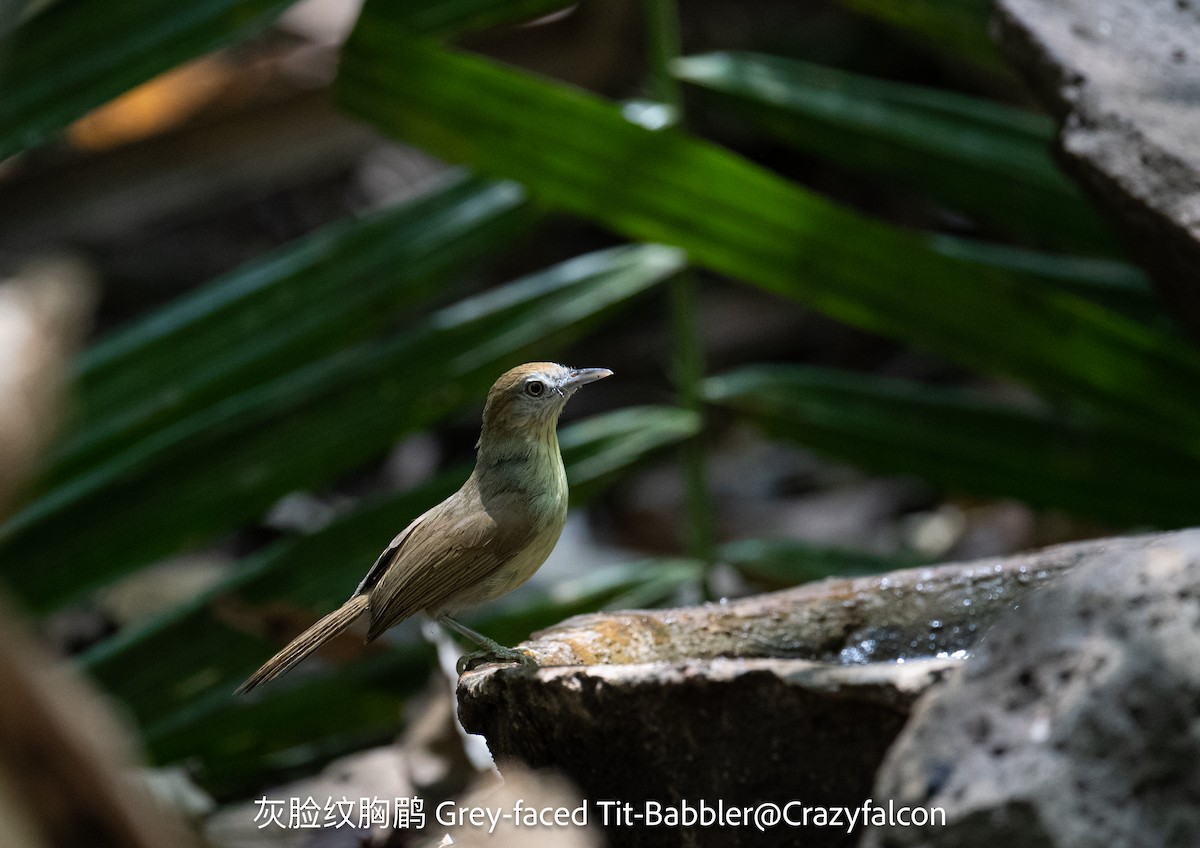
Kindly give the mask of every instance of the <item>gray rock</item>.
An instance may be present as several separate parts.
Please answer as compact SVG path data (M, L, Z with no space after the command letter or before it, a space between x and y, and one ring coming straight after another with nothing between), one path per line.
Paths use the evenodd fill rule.
M1018 610L995 625L980 644L980 655L922 700L881 768L874 792L875 801L940 806L946 809L946 826L884 828L869 833L863 848L1017 845L1027 848L1162 847L1200 845L1200 531L1163 536L1147 548L1105 550L1055 583L1027 595Z
M497 760L515 759L535 768L552 767L566 775L592 801L722 802L739 806L771 802L859 806L869 796L877 769L921 693L965 660L979 634L1036 586L1052 582L1071 567L1099 556L1137 557L1159 537L1137 537L1066 545L1020 556L909 570L850 580L832 580L724 604L579 616L538 634L524 645L543 666L536 670L487 664L460 677L459 716L467 730L485 735ZM852 846L861 834L836 828L728 828L610 826L606 827L612 844L626 846Z
M995 0L997 33L1008 58L1064 122L1059 147L1065 165L1128 238L1130 248L1153 275L1162 294L1194 336L1200 335L1200 291L1194 270L1200 265L1200 4L1194 0Z

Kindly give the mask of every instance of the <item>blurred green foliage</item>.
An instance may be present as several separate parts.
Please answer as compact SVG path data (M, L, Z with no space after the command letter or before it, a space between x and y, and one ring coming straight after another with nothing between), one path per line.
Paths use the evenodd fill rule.
M897 84L769 56L724 53L680 58L669 66L700 105L840 167L891 182L978 221L1018 243L993 244L907 229L852 211L680 126L640 126L619 104L448 46L440 38L554 11L565 2L481 0L368 0L344 50L334 96L347 111L432 154L471 167L419 198L361 219L338 222L214 281L102 340L77 363L79 413L52 456L36 496L0 530L0 577L32 610L49 614L168 555L202 546L257 518L287 492L320 487L382 453L398 439L472 406L502 368L579 338L624 306L694 264L838 319L1024 385L1037 400L1019 408L962 391L798 366L743 369L703 383L707 410L754 421L769 434L875 471L916 475L951 491L1015 498L1125 525L1187 525L1200 517L1189 490L1200 456L1200 355L1171 332L1138 270L1121 262L1104 226L1051 162L1046 118L962 94ZM95 678L129 707L158 763L190 762L209 789L228 795L395 732L397 704L427 673L430 652L410 632L342 667L316 662L249 701L233 699L231 688L286 636L271 620L309 620L343 600L380 547L403 523L456 488L466 471L456 468L411 491L359 506L312 534L284 537L246 558L205 594L96 645L80 660ZM254 0L58 0L5 35L0 82L0 157L41 146L76 117L161 71L259 30L289 4ZM577 504L647 459L705 433L705 415L685 404L614 411L564 428L561 439ZM703 579L706 566L693 557L618 566L517 606L498 606L481 625L503 641L602 603L651 604ZM581 256L481 293L465 290L465 271L496 259L519 235L536 232L546 211L580 216L634 242ZM833 573L862 573L908 562L788 542L751 539L718 548L717 558L764 585L781 586ZM984 4L965 0L896 4L846 0L846 4L932 39L950 55L980 55Z

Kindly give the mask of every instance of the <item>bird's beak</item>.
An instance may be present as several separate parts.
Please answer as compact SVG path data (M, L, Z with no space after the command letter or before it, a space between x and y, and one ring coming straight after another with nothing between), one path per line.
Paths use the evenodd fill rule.
M567 379L562 382L561 389L568 391L573 391L583 385L603 379L612 375L612 371L608 369L600 368L573 369Z

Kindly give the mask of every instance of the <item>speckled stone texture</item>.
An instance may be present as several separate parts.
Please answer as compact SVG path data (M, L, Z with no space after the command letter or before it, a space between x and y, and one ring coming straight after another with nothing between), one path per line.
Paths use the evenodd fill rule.
M1031 593L1016 612L1000 621L981 643L979 656L919 703L911 721L889 753L876 783L874 798L945 807L947 827L893 829L870 833L863 848L957 848L961 846L1010 845L1026 848L1191 848L1200 845L1200 533L1194 531L1165 537L1141 551L1113 550L1079 567L1053 585Z
M1200 0L995 0L995 32L1008 59L1063 121L1059 152L1068 171L1085 187L1126 239L1137 260L1149 269L1165 299L1194 337L1200 338L1200 127Z

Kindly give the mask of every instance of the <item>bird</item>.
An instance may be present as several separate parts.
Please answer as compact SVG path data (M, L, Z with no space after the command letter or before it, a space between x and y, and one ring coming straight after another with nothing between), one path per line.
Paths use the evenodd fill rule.
M285 673L361 617L369 617L367 641L422 610L445 627L478 644L483 650L463 656L456 665L460 674L478 659L537 665L525 652L503 646L456 620L456 614L502 596L528 580L546 560L559 539L568 509L568 485L557 436L557 421L567 401L582 386L613 375L606 368L571 368L551 362L531 362L508 370L498 378L487 394L473 472L457 492L415 519L389 543L345 604L317 621L264 664L236 690L241 695Z

